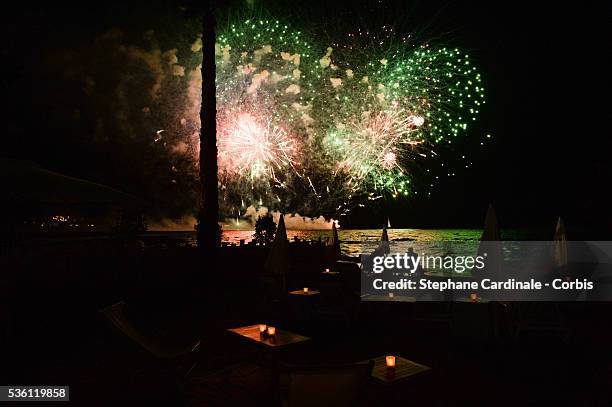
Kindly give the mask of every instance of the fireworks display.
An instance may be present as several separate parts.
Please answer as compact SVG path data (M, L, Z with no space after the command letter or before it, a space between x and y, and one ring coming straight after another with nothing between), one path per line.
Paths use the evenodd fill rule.
M229 123L225 123L219 135L219 166L223 174L231 176L241 176L246 174L252 178L256 178L265 176L277 181L276 172L282 171L293 165L296 153L295 142L287 136L284 130L271 124L269 120L265 123L261 123L249 113L236 113Z
M217 130L220 209L222 219L241 219L251 207L315 217L339 218L357 205L373 205L393 199L403 199L430 187L439 175L452 175L453 159L458 158L462 167L470 163L457 140L467 133L468 126L474 122L485 100L480 76L467 55L458 49L418 42L409 35L399 36L388 26L374 32L358 30L328 44L316 40L316 33L305 33L273 19L249 19L238 21L229 19L227 23L218 27L215 46L216 64ZM202 43L198 22L185 37L190 38L190 47L162 49L153 31L144 34L145 46L126 45L121 31L112 30L100 37L94 48L80 51L79 56L90 51L92 62L86 68L58 69L63 73L86 72L76 78L69 77L68 83L117 83L116 87L96 99L97 93L87 87L82 91L93 101L90 116L98 118L94 127L86 132L95 135L95 140L122 139L135 151L144 151L155 160L143 160L141 173L156 172L157 185L144 188L151 200L160 201L176 215L190 210L197 201L200 115ZM110 48L115 70L103 66ZM175 192L171 194L155 194L158 186ZM77 60L73 56L60 60Z
M370 112L364 113L361 118L347 125L341 124L338 129L329 133L325 139L330 155L335 157L336 166L335 177L340 173L347 174L349 179L347 183L353 193L357 192L361 188L372 186L375 190L384 189L392 190L396 194L408 194L409 179L400 162L410 160L409 156L422 141L412 137L422 122L414 117L401 110L397 109L388 112L384 111L379 112L372 117Z
M311 58L311 46L298 31L292 31L286 26L277 21L263 20L247 20L239 24L231 24L219 34L215 47L217 59L217 121L219 153L219 171L221 186L221 208L227 215L240 216L250 205L276 207L287 203L283 198L302 175L301 164L308 150L308 141L305 136L310 118L304 103L313 92L312 79L315 74L302 60Z
M287 211L317 212L336 217L364 199L375 200L384 196L409 196L412 190L412 179L420 175L416 168L463 135L485 101L480 75L466 54L458 49L434 47L430 44L414 44L406 37L389 45L377 39L371 50L357 43L355 34L349 34L345 42L333 43L335 48L317 45L302 34L277 21L263 20L248 20L229 25L220 32L216 46L219 162L222 197L226 208L235 216L249 204L261 204ZM388 39L394 30L384 27L382 31ZM370 33L358 32L360 39L367 38Z

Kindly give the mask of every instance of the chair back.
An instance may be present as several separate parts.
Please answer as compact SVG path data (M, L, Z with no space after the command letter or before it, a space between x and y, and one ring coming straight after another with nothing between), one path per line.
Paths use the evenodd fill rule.
M342 407L355 406L361 398L363 389L370 378L374 363L372 360L368 362L344 365L334 365L284 366L285 373L281 378L281 397L285 406L292 407L312 406L323 407Z
M128 314L126 305L122 300L101 310L102 315L117 329L126 336L156 357L163 359L171 359L184 354L194 351L199 345L199 339L190 335L185 336L178 334L173 335L163 334L155 327L148 327L144 324L137 321Z

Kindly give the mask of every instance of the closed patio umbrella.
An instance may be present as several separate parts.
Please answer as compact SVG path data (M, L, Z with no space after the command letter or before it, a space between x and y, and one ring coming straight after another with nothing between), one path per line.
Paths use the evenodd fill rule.
M567 242L567 238L566 231L564 223L559 216L555 230L553 238L553 244L552 251L553 263L555 267L563 267L567 265L568 261Z
M274 240L271 245L269 253L266 259L264 267L266 272L271 274L280 279L283 290L286 288L286 273L288 272L290 265L289 246L283 214L280 214L279 223L276 232Z
M485 219L484 225L483 232L480 239L482 241L499 241L501 240L499 228L497 219L495 211L493 205L489 204Z
M485 265L484 270L487 276L492 277L501 277L503 260L500 231L495 211L492 204L489 204L486 216L478 250L478 255L485 257Z
M334 220L332 224L332 236L331 240L328 245L331 249L331 255L334 261L339 259L341 254L340 243L337 228Z
M387 226L386 222L383 226L383 229L381 237L381 243L378 249L378 251L383 253L386 254L390 253L390 248L388 235L387 230Z

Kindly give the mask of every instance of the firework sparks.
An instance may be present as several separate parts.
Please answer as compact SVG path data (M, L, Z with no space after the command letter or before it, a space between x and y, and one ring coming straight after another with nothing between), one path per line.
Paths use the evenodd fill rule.
M272 180L277 180L275 171L282 170L288 167L293 167L297 150L295 142L286 133L282 128L272 125L269 119L262 124L252 115L248 113L240 113L224 128L220 130L219 145L220 149L219 164L222 171L233 174L240 174L247 173L253 178L268 175Z
M470 122L474 121L484 101L484 92L479 74L464 53L458 50L413 43L410 35L398 36L391 27L384 27L379 37L365 30L350 34L345 42L340 41L327 46L310 41L302 34L277 21L247 20L221 29L216 46L219 159L223 197L235 215L238 207L253 204L290 207L295 211L314 210L327 215L336 215L362 200L377 200L386 195L409 196L420 169L425 167L428 178L436 177L425 160L435 157L445 169L440 153L457 137L465 133Z
M409 196L411 180L418 176L417 169L426 157L434 157L467 129L469 122L474 121L484 100L484 92L479 74L471 64L468 57L457 49L433 48L428 45L410 47L402 40L402 45L385 49L378 45L373 53L380 56L364 64L356 55L362 55L362 47L344 46L338 44L337 61L331 61L352 74L338 86L328 86L323 99L315 102L319 114L333 122L333 129L326 132L324 145L328 156L335 160L334 176L344 176L347 195L374 190L394 196ZM324 79L332 79L338 74L326 69ZM350 62L342 65L341 57ZM352 80L353 76L362 80Z
M382 160L382 166L387 170L391 169L392 168L396 165L397 165L397 158L396 154L392 151L391 151L384 153Z
M374 115L368 114L363 116L362 120L352 121L348 127L342 127L342 131L331 133L327 140L328 145L335 153L339 159L337 170L349 174L348 182L352 190L373 185L375 189L383 189L388 186L396 193L407 195L409 181L406 169L400 165L399 160L405 161L409 159L408 155L415 149L406 146L416 146L422 144L422 140L415 137L418 127L414 123L414 115L407 113L400 109L389 111L382 111Z

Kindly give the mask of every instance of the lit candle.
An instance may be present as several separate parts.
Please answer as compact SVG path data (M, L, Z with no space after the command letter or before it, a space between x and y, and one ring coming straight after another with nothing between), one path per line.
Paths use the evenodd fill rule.
M329 273L330 271L329 267L328 269L327 267L325 270L326 273Z
M393 292L389 292L389 298L392 299L394 298L394 293Z
M473 293L471 295L470 293L470 298L472 302L476 302L478 299L478 298L477 294Z
M386 356L386 364L387 368L394 368L396 365L396 357L394 356Z
M268 328L267 326L267 332L269 336L274 336L275 334L275 327L273 327L269 326Z
M304 294L308 294L309 290L309 289L308 287L304 287L303 290Z
M267 327L265 324L259 324L259 332L262 334L266 331Z

